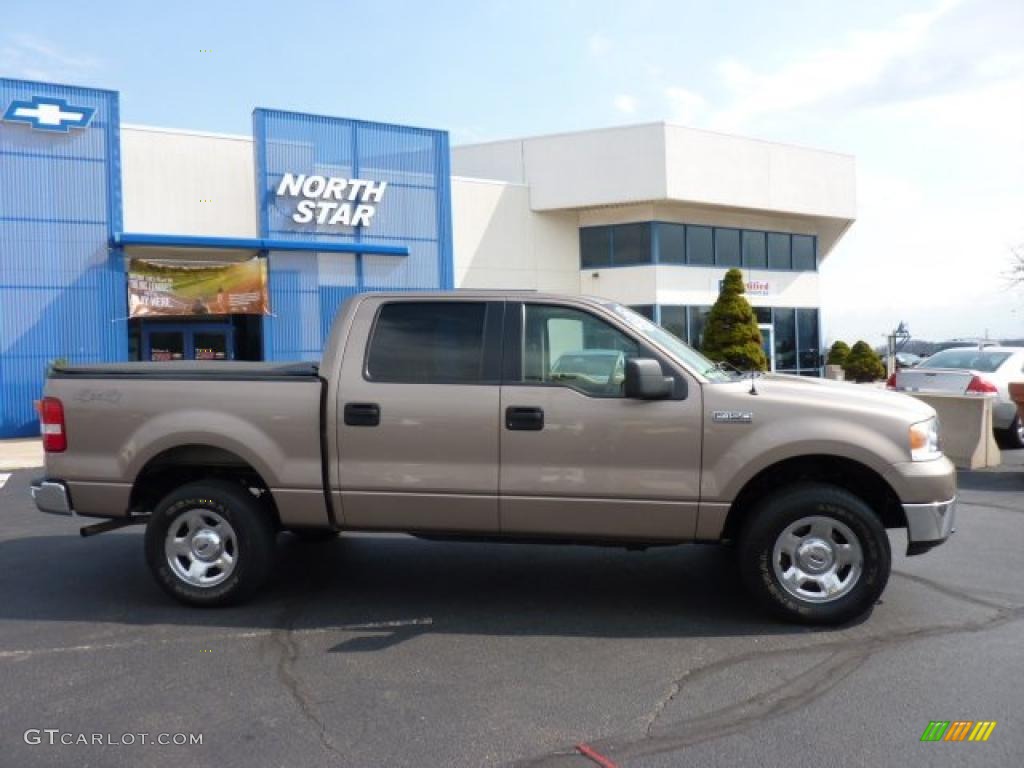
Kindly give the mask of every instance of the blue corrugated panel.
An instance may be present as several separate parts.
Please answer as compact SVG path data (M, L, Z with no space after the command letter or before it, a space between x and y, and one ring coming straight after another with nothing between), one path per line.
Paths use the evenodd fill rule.
M261 235L270 238L408 246L409 256L359 254L346 261L343 254L312 253L298 254L270 253L270 287L273 316L264 322L264 343L266 359L318 358L335 313L350 296L361 290L432 290L452 288L452 243L448 136L447 132L339 118L257 109L254 114ZM295 200L277 201L276 190L284 173L386 181L389 185L369 227L355 228L324 224L298 224L291 220Z
M96 109L89 127L61 132L38 130L24 123L0 122L0 438L38 434L38 425L32 402L41 395L47 363L61 357L77 362L122 360L127 354L125 277L120 253L111 253L107 246L112 232L121 229L118 95L114 92L0 78L0 115L15 101L30 101L36 97L64 99L69 106Z

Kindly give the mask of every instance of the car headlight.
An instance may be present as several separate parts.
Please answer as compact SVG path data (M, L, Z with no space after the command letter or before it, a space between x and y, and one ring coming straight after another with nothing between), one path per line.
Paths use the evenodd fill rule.
M942 456L942 451L939 434L939 424L936 416L929 419L912 425L909 430L909 438L912 460L917 461L933 460Z

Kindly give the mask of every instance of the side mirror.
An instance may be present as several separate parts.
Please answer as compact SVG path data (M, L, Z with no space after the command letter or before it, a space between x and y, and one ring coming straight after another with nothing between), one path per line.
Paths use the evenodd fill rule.
M654 400L667 398L673 393L673 379L664 375L659 361L649 358L632 358L625 361L625 372L624 391L627 398L647 400Z

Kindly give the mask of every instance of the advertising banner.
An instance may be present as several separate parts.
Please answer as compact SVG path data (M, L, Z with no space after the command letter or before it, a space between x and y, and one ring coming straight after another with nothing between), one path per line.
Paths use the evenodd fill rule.
M181 263L130 258L128 265L129 317L228 315L235 314L270 314L267 286L267 268L265 259L254 257L242 262L195 262Z

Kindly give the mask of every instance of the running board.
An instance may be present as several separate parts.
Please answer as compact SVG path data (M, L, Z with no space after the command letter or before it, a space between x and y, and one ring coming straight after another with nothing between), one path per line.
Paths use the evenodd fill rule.
M136 516L110 519L103 522L83 527L79 530L82 537L90 537L121 528L133 525L144 524L148 522L149 515L140 515Z

